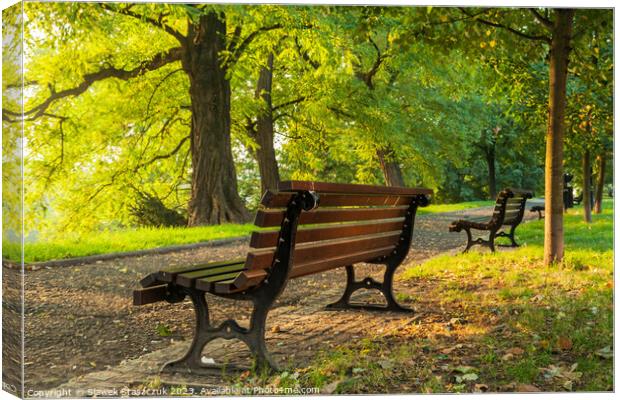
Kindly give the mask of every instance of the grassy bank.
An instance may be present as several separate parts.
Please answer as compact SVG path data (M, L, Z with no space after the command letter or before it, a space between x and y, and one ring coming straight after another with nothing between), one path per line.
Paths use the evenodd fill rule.
M582 223L581 207L571 210L565 219L566 254L564 262L550 267L543 266L543 221L534 221L520 226L517 232L521 248L492 254L487 252L439 256L420 265L409 266L399 277L399 297L411 299L418 313L413 323L404 323L400 329L374 334L370 337L318 353L313 363L306 368L287 372L274 378L249 376L238 385L270 385L290 387L321 387L324 393L394 393L568 391L613 391L613 203L606 201L604 214L593 216L593 224ZM382 318L374 314L368 318Z
M252 230L257 229L251 224L226 224L217 226L186 228L149 228L133 229L85 234L71 234L59 239L26 243L25 248L25 262L36 262L103 254L148 249L167 246L187 244L248 235ZM431 205L419 210L419 215L454 211L494 204L486 200L445 205ZM20 245L3 241L2 251L3 258L15 261L20 260Z
M148 249L169 246L202 242L212 240L244 236L256 229L252 224L222 224L224 225L187 228L144 228L118 231L100 232L89 234L79 234L68 235L63 238L45 242L25 243L25 262L31 262L44 261L101 254ZM20 260L20 247L15 244L3 242L3 257L10 260Z

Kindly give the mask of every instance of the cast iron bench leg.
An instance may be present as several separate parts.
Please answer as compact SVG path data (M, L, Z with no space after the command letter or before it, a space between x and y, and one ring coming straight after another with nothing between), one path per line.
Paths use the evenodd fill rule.
M254 305L249 328L243 328L234 320L228 319L216 327L210 324L207 304L204 292L193 289L184 289L194 304L196 318L195 333L191 346L185 355L180 359L166 363L162 368L160 372L177 372L204 375L208 375L225 370L234 371L245 370L249 368L232 364L206 363L202 362L202 351L207 344L216 338L231 339L238 339L246 344L254 357L253 369L261 371L270 370L279 371L278 367L269 354L264 339L266 318L269 310L269 304L265 304L258 299L252 298Z
M506 247L519 247L519 245L515 240L514 234L516 229L516 226L511 226L510 231L507 235L504 231L503 233L503 231L497 234L497 237L507 237L510 239L511 243L510 245L501 245L499 246Z
M383 282L378 282L372 278L368 277L360 281L355 281L355 274L353 265L346 266L347 281L345 290L341 298L336 302L326 306L327 309L359 309L375 311L386 311L409 312L413 312L412 309L401 306L396 300L393 295L393 276L397 266L390 265L386 265L386 269ZM350 298L353 293L360 289L376 289L380 291L386 299L387 305L383 306L374 304L367 304L351 303Z

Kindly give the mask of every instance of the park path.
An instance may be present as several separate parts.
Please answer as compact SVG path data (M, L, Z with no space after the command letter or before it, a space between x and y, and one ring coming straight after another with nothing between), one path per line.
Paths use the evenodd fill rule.
M172 253L102 261L87 265L27 271L25 281L25 360L26 388L40 390L58 387L70 388L117 387L142 384L155 374L162 363L183 353L191 340L193 328L193 309L189 301L173 305L160 303L139 307L131 306L131 292L145 274L163 267L203 261L216 261L245 255L247 244L244 240L221 246ZM321 307L338 299L344 287L344 270L339 269L291 281L269 316L267 342L276 359L284 365L306 365L319 349L325 349L380 332L397 329L418 319L434 307L419 289L403 281L395 282L395 292L405 294L401 302L420 311L413 316L387 313L379 318L366 312L326 312ZM442 252L453 251L464 244L464 234L448 233L448 224L463 215L489 214L490 207L449 213L417 216L412 249L404 265L412 266ZM228 300L210 297L211 313L215 323L234 316L242 321L249 317L250 308ZM18 297L19 277L15 270L4 268L4 312L15 312ZM216 358L225 352L235 359L248 355L239 343L221 341L206 349ZM379 279L383 268L362 266L359 272ZM221 377L213 377L197 382L203 385L217 384ZM369 292L360 295L367 301L378 295ZM170 336L160 336L157 326L162 330L171 329ZM167 377L171 382L187 380L187 377ZM534 214L526 213L526 219L535 218ZM4 375L9 376L16 371L5 371Z

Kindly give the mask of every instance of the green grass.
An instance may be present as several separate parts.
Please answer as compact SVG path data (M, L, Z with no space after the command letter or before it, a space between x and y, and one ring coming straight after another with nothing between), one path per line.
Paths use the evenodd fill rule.
M226 224L217 226L185 228L145 228L100 232L85 234L69 234L60 239L42 240L25 244L25 262L37 262L111 253L148 249L159 247L187 244L247 235L257 228L250 224ZM432 205L419 209L420 214L440 213L492 205L493 201L475 201L455 204ZM2 252L5 259L16 261L20 260L20 248L19 244L3 241Z
M491 391L524 391L535 387L543 391L613 391L613 359L609 356L613 341L613 202L607 200L602 215L593 215L593 224L582 222L582 208L571 209L565 217L565 257L563 262L549 267L543 266L543 221L534 221L521 225L517 230L518 241L523 244L521 248L494 253L473 251L464 255L442 255L416 266L410 266L397 278L422 291L416 293L416 308L422 312L418 321L320 352L312 363L303 369L291 369L287 376L295 376L294 382L282 382L280 377L247 377L241 385L284 385L317 386L330 393L414 393ZM466 322L449 323L455 316ZM411 296L404 293L397 296L402 300Z
M25 262L32 262L53 260L85 256L129 251L200 242L218 239L245 236L257 228L251 224L225 224L221 225L189 228L144 228L129 230L100 232L89 234L74 234L50 241L42 241L25 244ZM20 245L3 241L2 253L4 258L15 261L20 259Z
M492 200L479 200L477 201L473 201L450 204L431 204L426 207L418 209L418 214L422 215L427 214L452 212L481 207L492 206L496 203Z

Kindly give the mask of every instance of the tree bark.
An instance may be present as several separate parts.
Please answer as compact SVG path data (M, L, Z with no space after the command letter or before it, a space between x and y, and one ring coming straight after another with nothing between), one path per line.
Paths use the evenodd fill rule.
M606 160L604 155L600 154L596 158L598 172L597 177L597 183L595 196L594 209L594 213L599 214L602 212L602 202L604 187L605 178Z
M182 61L182 65L189 78L192 116L191 129L192 177L192 190L189 205L189 218L188 222L189 226L216 224L228 222L237 223L248 221L249 215L237 191L237 179L231 148L230 125L230 83L226 76L226 70L221 61L219 53L225 49L226 24L223 14L219 16L214 11L202 16L198 23L190 23Z
M548 266L563 259L564 251L563 212L563 155L564 123L566 103L566 94L567 72L573 21L575 10L571 9L555 9L555 20L553 24L550 53L549 82L549 110L548 125L546 137L545 184L545 228L544 251L544 264Z
M395 186L404 187L404 181L401 169L399 164L393 158L395 153L390 149L386 150L380 149L376 150L377 155L384 177L386 186Z
M276 189L280 180L278 166L274 146L274 128L272 98L271 94L272 88L274 54L270 52L267 62L267 66L261 68L256 90L255 97L262 99L264 103L257 117L256 130L253 137L257 143L258 147L255 154L258 164L261 181L261 189L263 193L268 189Z
M584 211L584 220L587 224L592 222L591 207L591 172L590 149L585 149L582 162L583 184L583 200L582 200Z
M488 169L488 174L489 196L492 201L496 198L497 194L496 180L495 157L495 148L491 146L486 152L486 158Z

